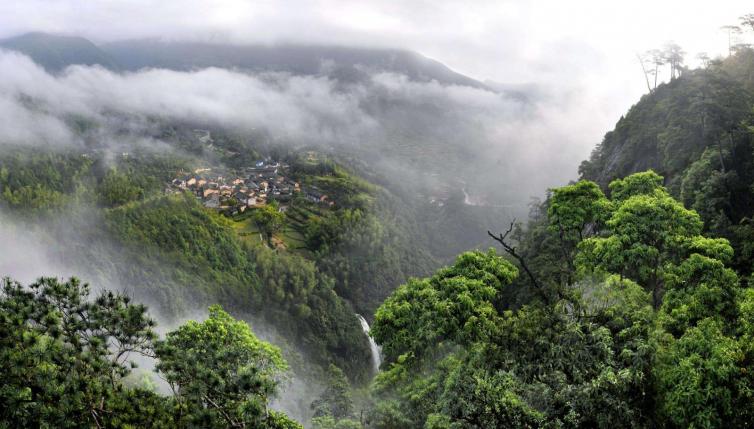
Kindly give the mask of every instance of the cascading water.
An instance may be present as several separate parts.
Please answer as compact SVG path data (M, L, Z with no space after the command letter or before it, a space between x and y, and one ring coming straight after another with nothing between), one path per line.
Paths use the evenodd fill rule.
M369 334L370 328L367 321L360 315L356 314L361 324L362 328L364 332L367 336L369 341L371 353L373 370L375 374L379 371L379 369L381 362L381 352L380 348Z

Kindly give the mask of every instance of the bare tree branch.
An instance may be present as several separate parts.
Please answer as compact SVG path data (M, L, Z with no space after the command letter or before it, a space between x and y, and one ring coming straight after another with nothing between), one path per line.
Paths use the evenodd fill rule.
M531 271L528 267L523 257L516 252L516 248L512 246L505 241L508 236L513 230L515 223L515 219L514 219L505 233L494 234L490 231L488 231L488 235L502 246L505 252L518 261L521 266L527 274L534 286L548 303L550 301L544 290Z

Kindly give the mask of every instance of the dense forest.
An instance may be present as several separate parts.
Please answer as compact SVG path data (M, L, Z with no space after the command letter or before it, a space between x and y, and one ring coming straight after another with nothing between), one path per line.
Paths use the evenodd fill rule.
M77 268L79 277L57 278L58 273L39 273L28 285L6 277L0 294L0 427L207 427L336 429L463 428L681 428L752 427L754 414L754 49L738 45L728 58L706 61L700 69L683 68L679 49L672 48L671 80L656 85L623 116L579 168L580 180L549 190L545 199L532 204L529 219L501 231L477 230L488 242L448 259L454 245L471 249L478 240L460 236L485 221L454 195L430 213L426 201L412 201L413 193L352 160L312 147L285 148L271 144L264 135L243 135L217 126L211 146L192 137L193 124L154 119L147 133L165 143L159 150L139 143L118 151L95 141L97 124L70 117L86 143L82 148L4 147L0 157L0 207L17 234L53 249L57 266ZM266 156L287 163L292 181L327 194L333 204L319 204L297 194L284 211L275 203L241 213L225 213L205 207L193 193L166 189L174 178L207 166L241 169ZM306 410L299 423L273 406L294 377L314 387L300 395ZM381 366L372 372L370 339L363 331L358 314L373 322L369 335L380 345ZM466 228L449 228L466 214L470 217Z
M398 289L378 310L372 332L383 347L385 363L373 386L374 398L369 424L383 428L414 427L750 427L752 420L752 317L752 212L754 120L754 50L742 45L728 58L707 62L702 69L679 69L671 80L650 90L617 124L580 168L581 181L549 191L546 201L533 204L527 225L511 225L509 231L490 233L490 238L504 250L500 257L494 251L463 253L454 264L425 279L412 280Z

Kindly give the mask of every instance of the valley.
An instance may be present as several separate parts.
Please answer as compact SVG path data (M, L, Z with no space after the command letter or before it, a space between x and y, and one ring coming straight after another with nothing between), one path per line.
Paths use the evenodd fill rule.
M673 42L637 56L643 93L587 156L586 125L611 99L591 99L601 86L625 83L607 74L583 87L553 88L552 82L504 84L474 79L414 51L357 43L237 42L200 38L101 38L34 32L0 38L0 427L347 429L625 428L749 428L754 414L754 48L734 40L754 35L754 14L727 28L727 53L695 63ZM565 43L556 45L580 66L574 72L555 51L528 52L518 59L538 76L574 73L593 79L605 54L574 54Z

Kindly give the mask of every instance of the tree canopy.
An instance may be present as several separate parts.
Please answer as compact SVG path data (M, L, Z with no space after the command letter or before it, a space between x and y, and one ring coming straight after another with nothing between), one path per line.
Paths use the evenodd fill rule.
M143 305L131 303L127 296L106 291L91 299L89 286L74 278L64 282L54 278L43 278L27 287L8 279L3 281L0 297L0 391L0 427L73 427L120 428L137 427L278 428L293 429L302 427L282 414L268 409L269 400L275 395L278 379L287 367L277 348L258 339L245 322L236 320L218 306L211 307L209 318L203 322L190 321L159 341L154 331L155 325ZM147 385L136 385L127 378L136 366L134 355L156 359L156 368L171 386L174 395L162 396Z
M704 237L700 216L674 199L662 185L663 178L650 170L612 181L608 198L595 183L584 181L553 190L548 201L545 232L557 245L545 249L568 275L544 276L536 283L557 293L544 294L555 299L538 299L536 294L519 306L506 301L506 289L520 286L517 267L492 251L466 253L430 278L411 280L397 290L378 310L372 333L383 348L385 362L373 388L377 399L371 414L371 424L379 428L416 427L449 428L532 427L719 427L725 423L744 428L753 405L750 393L751 349L745 317L751 295L728 264L734 253L726 239ZM535 275L546 272L536 263L530 266Z

